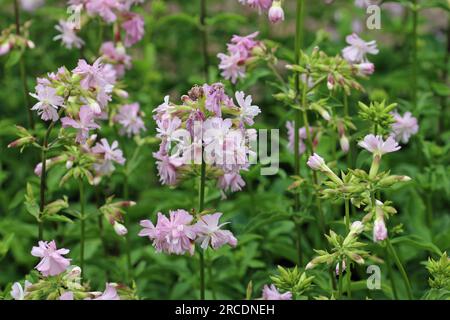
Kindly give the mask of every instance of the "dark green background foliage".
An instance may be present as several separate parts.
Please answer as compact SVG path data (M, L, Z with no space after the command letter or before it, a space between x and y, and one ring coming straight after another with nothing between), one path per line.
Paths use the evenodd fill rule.
M411 280L415 297L420 298L428 288L428 275L424 263L430 256L436 258L450 246L450 216L448 212L450 188L449 173L449 86L443 80L448 71L447 32L447 11L438 8L423 10L420 15L419 42L419 101L417 109L413 111L410 96L410 77L411 25L407 15L395 17L382 10L382 30L363 30L362 37L367 40L377 39L380 54L371 58L377 70L370 80L361 81L367 92L351 95L350 106L358 130L353 132L352 141L358 140L369 132L368 124L356 119L357 101L383 100L398 103L400 112L411 110L419 120L420 130L402 150L383 158L382 168L412 177L412 181L388 191L384 198L391 200L399 213L388 221L390 226L402 225L394 240ZM207 277L209 299L213 287L217 298L244 299L247 285L252 279L255 298L279 265L290 267L296 264L294 225L291 221L293 196L285 190L292 182L293 156L287 149L286 121L293 119L293 112L271 96L278 91L271 70L262 64L249 72L245 80L237 84L237 88L251 94L263 112L256 120L256 128L281 128L282 145L280 170L276 176L260 176L258 164L243 175L247 185L243 191L230 195L224 201L215 185L207 184L206 206L221 212L239 241L237 248L224 247L207 255L207 262L213 265L212 281ZM133 67L124 77L131 99L139 102L145 112L146 136L156 135L151 111L169 94L174 102L193 85L203 83L200 37L198 26L198 1L174 0L168 1L152 0L136 10L144 15L146 24L144 39L132 48ZM0 57L0 288L7 290L12 282L23 279L37 263L37 258L30 255L31 247L36 244L37 228L34 218L25 210L24 197L27 181L32 184L37 195L39 180L32 172L39 159L38 149L28 148L23 151L5 148L14 138L14 124L26 125L27 117L18 66L10 55ZM148 240L137 236L140 219L155 219L157 212L180 208L189 210L197 206L197 181L190 180L173 189L159 184L152 152L157 151L158 145L152 144L142 149L129 171L130 199L138 203L127 212L135 278L139 297L150 299L166 298L175 299L195 298L199 296L198 257L158 255ZM210 69L212 80L219 81L217 53L225 51L227 43L233 34L245 35L260 30L260 39L268 39L276 46L280 72L288 76L282 65L293 62L295 1L285 1L286 22L275 26L270 25L266 17L240 5L237 0L208 0L208 17ZM120 170L103 183L95 195L94 188L88 188L88 211L85 280L90 282L92 288L103 289L105 281L122 282L126 273L126 262L123 239L118 237L107 224L105 231L106 242L103 246L98 237L97 202L109 195L121 195L124 177ZM46 1L46 5L32 14L22 14L22 20L32 20L30 31L37 48L26 52L29 88L35 87L35 78L64 65L70 69L74 68L81 53L77 50L68 50L52 39L57 33L54 27L58 20L65 17L65 1ZM331 55L338 54L345 45L345 36L350 34L353 19L365 20L364 10L354 7L353 1L337 1L328 7L320 1L308 1L305 43L311 48L316 45ZM79 221L47 223L44 239L55 239L60 247L69 248L73 264L77 264ZM59 187L59 181L64 173L64 167L55 167L48 172L48 199L56 200L67 194L71 208L79 208L77 186L73 183ZM302 231L308 240L303 243L304 256L309 259L314 255L313 248L319 249L321 235L316 227L314 207L310 205L302 212L305 222ZM367 292L365 267L354 274L356 298L391 298L391 293L385 269L382 264L382 291ZM93 62L100 40L99 22L94 22L80 32L86 43L84 55ZM343 204L328 204L324 208L327 221L334 230L342 231ZM327 295L328 273L319 268L310 273L316 276L311 295ZM0 30L14 23L12 1L2 0L0 4ZM332 155L323 154L335 140L325 135L320 140L318 153L332 160ZM357 149L356 166L368 168L370 162L369 155ZM132 140L121 144L129 158L135 147ZM397 271L394 275L401 297L407 297ZM383 256L383 250L376 244L370 244L369 249L374 255ZM334 166L346 168L345 157L338 150L339 162ZM341 101L331 100L331 107L339 113L342 108ZM107 25L103 29L103 39L110 39L112 32ZM427 210L431 210L433 218L431 225L427 223ZM107 128L102 130L102 136L113 135ZM302 174L308 173L302 158ZM43 121L38 121L38 128L43 129ZM362 216L363 212L355 214L354 219Z

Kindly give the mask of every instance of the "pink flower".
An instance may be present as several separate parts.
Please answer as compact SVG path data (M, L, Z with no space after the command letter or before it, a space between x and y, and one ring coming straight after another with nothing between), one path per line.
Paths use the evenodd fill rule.
M272 0L239 0L239 2L250 7L258 9L258 10L261 14L261 11L269 9L272 3Z
M69 291L67 291L63 293L59 298L59 300L74 300L74 296L73 292Z
M205 84L203 86L203 91L206 97L205 104L206 109L212 112L214 112L217 117L221 117L221 111L222 103L229 106L233 104L231 100L225 93L224 87L222 83L215 83L211 85Z
M357 70L359 75L366 76L372 75L375 71L375 67L373 63L367 62L361 62L363 63L355 64L354 66Z
M349 62L353 64L363 62L367 62L366 54L378 54L379 50L377 48L376 42L375 40L367 42L363 40L355 33L354 33L346 37L346 42L351 46L348 46L342 50L343 57Z
M126 33L125 37L124 44L127 48L131 46L140 40L141 40L144 34L144 20L142 16L138 14L130 13L128 15L128 20L123 23L122 22L122 27L125 31Z
M58 112L57 113L58 107L62 107L64 103L64 98L56 94L56 89L51 87L39 84L35 87L36 91L36 94L30 93L31 96L39 100L39 102L34 105L30 110L37 110L38 115L40 115L42 120L47 121L49 120L56 121L59 119Z
M156 227L155 227L150 220L143 220L139 223L144 229L140 231L139 236L148 236L153 242L153 244L157 252L164 252L170 254L182 255L188 252L192 255L194 252L194 248L193 241L196 236L194 228L191 224L193 217L185 210L180 209L178 210L169 212L169 218L168 218L159 212Z
M80 48L84 45L84 41L76 35L76 26L74 22L60 20L58 25L55 26L55 29L60 32L60 34L55 36L52 40L61 40L65 47L69 49L73 47Z
M31 253L33 256L42 258L41 260L35 268L40 271L43 276L54 276L59 274L65 271L70 264L70 259L64 258L63 255L68 254L70 250L66 249L57 249L55 241L54 240L50 242L44 241L39 241L39 247L33 247Z
M403 116L397 113L393 114L395 122L392 126L392 135L396 141L400 141L405 144L409 141L410 137L418 132L419 128L417 119L412 116L411 112L405 112Z
M358 143L358 145L375 155L382 155L388 153L394 152L402 148L398 144L392 137L388 137L384 142L382 136L370 134L365 136L363 140Z
M157 159L156 163L161 183L167 185L175 185L177 181L177 168L183 165L183 163L181 159L177 157L168 155L160 151L156 152L158 153L153 153L154 158Z
M227 44L228 51L233 54L238 54L242 60L246 60L251 56L251 52L260 42L254 39L258 36L259 32L255 32L245 36L233 35L229 44Z
M376 242L382 241L386 239L388 237L388 233L384 220L382 216L377 216L377 217L374 223L373 230L373 241Z
M245 186L245 182L239 174L240 173L234 172L228 172L230 173L225 173L221 176L219 177L218 184L221 189L225 191L230 190L233 192L240 191Z
M43 0L20 0L21 8L25 11L30 12L34 11L43 5L44 5L45 1Z
M268 15L270 22L275 24L281 21L284 21L284 12L282 7L281 6L281 2L279 1L274 1L272 4L272 5L269 10Z
M33 284L27 280L25 280L23 289L19 282L16 282L12 285L10 295L16 300L24 300L26 293L27 295L27 289Z
M245 68L242 62L241 58L238 54L234 54L228 55L220 53L216 56L221 60L218 68L222 70L221 76L228 80L229 80L233 83L237 82L238 78L245 78Z
M174 134L180 127L182 123L181 119L175 116L176 117L170 118L166 117L163 119L155 121L157 122L157 137L171 141Z
M292 296L291 292L288 291L282 294L280 293L273 283L272 285L268 286L266 284L263 288L262 297L263 300L292 300Z
M223 213L218 212L213 214L207 214L200 217L198 221L194 226L195 233L197 234L197 241L202 244L200 245L202 249L206 250L209 245L215 250L224 245L228 244L234 248L237 244L237 240L229 230L221 230L221 227L225 225L226 223L219 225L219 220Z
M100 164L95 164L94 166L95 170L101 172L99 173L107 174L111 173L114 169L113 161L123 166L125 160L122 150L118 149L118 142L114 141L110 146L108 142L104 137L99 144L98 141L95 146L90 150L96 154L102 154L103 158Z
M77 129L77 135L75 141L81 144L85 143L89 135L89 130L94 129L98 129L101 127L93 121L95 116L93 111L87 106L81 106L79 113L79 120L75 120L69 117L65 117L61 119L62 124L63 128L70 127Z
M103 43L100 49L100 53L101 52L106 61L111 62L118 78L122 77L125 73L125 69L131 68L131 56L127 55L123 46L118 46L116 47L112 41L108 41Z
M120 300L120 298L114 285L110 283L106 283L106 287L104 292L99 296L91 300Z
M83 78L80 82L81 86L85 89L101 87L100 88L110 84L111 79L109 74L104 71L109 71L105 67L101 62L101 58L99 58L90 66L84 59L79 59L77 67L73 71L74 74L78 74Z
M243 123L245 123L249 125L253 125L255 123L254 122L253 118L258 115L261 111L259 107L255 105L252 105L252 98L249 94L246 98L244 92L238 90L235 94L236 100L240 108L240 117Z
M114 0L90 0L86 2L86 9L89 15L98 15L106 21L104 22L111 23L116 21L117 17L114 11L120 8L120 1Z
M314 154L310 156L307 162L307 164L311 169L316 170L320 170L325 166L325 162L323 158L318 155L319 154L314 153Z
M252 55L252 50L260 43L253 39L258 35L258 31L251 34L246 36L242 36L234 35L231 40L230 44L227 44L228 54L220 53L216 56L220 59L219 69L222 70L221 74L225 79L229 80L233 83L236 83L237 79L245 77L245 65L247 61Z
M138 135L142 129L142 132L146 130L144 123L141 117L140 107L138 103L128 104L122 105L119 109L119 113L114 117L114 121L120 124L122 127L120 130L120 134L122 135L126 134L129 138L133 135Z

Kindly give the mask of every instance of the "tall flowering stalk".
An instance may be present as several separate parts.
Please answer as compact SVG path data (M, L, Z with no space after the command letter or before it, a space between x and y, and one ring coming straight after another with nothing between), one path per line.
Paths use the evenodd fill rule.
M207 13L207 9L206 0L200 0L200 23L202 42L203 70L205 82L209 84L209 68L208 45L208 34L207 27L205 21ZM206 164L202 156L200 173L199 182L198 209L200 213L204 210L204 206L206 174ZM201 250L199 250L200 274L200 299L203 300L205 299L205 261L204 252ZM204 149L202 145L201 151L203 156Z

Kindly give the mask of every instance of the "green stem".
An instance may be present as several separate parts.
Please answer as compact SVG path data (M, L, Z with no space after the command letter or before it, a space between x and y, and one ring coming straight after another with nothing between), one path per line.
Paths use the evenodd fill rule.
M38 239L43 241L43 226L42 215L44 211L46 201L45 197L46 185L46 166L48 147L48 143L51 132L54 127L56 122L52 121L46 131L43 142L41 154L41 159L42 167L40 179L40 210L38 220ZM63 110L62 107L59 113L60 116Z
M202 52L204 61L203 66L203 71L206 82L209 82L209 71L208 73L209 66L208 47L208 38L207 27L205 21L207 13L207 11L206 0L200 0L200 24L202 43Z
M401 274L407 291L408 299L411 300L413 299L412 291L409 279L405 270L397 254L395 249L392 245L388 237L386 240L387 247L395 263Z
M85 272L84 267L84 263L85 241L85 200L84 187L84 183L82 179L80 179L79 182L79 190L80 212L80 221L81 225L80 232L80 266L82 274L82 278Z
M345 199L345 220L347 231L350 232L350 218L349 201L350 201L349 199Z
M201 170L199 190L199 206L198 214L200 214L204 209L205 188L206 176L206 164L204 160L205 159L202 159ZM202 249L199 250L200 260L200 298L201 300L205 300L205 268L204 253Z
M212 271L212 260L209 254L209 251L205 251L206 255L208 269L208 273L209 283L211 290L212 294L212 298L215 300L217 298L216 295L214 281Z
M395 300L398 300L398 297L394 275L391 264L390 256L388 248L385 248L386 263L389 279L390 277L391 287Z
M348 257L346 265L347 284L347 295L350 300L351 296L351 265L351 261Z
M339 275L338 273L339 278L338 283L338 299L341 299L342 295L342 291L343 277L343 260L339 261L339 265L338 267Z
M27 80L27 73L24 56L24 52L22 52L19 62L20 73L23 89L25 101L25 106L27 109L28 120L28 124L31 129L34 129L34 123L32 111L30 107L29 90ZM19 9L18 0L14 0L15 25L16 27L16 34L20 36L21 35L20 24L20 14Z
M132 264L131 257L130 235L129 231L125 236L125 246L127 265L127 279L129 283L132 283L134 279ZM128 169L128 162L126 165L124 177L124 188L123 192L124 196L124 200L129 200L129 190ZM124 224L127 229L129 224L129 219L127 215L125 215L124 220Z
M418 87L417 83L418 71L418 50L417 46L418 36L418 15L417 0L413 0L412 17L413 22L412 39L412 73L411 96L413 103L414 110L418 109L417 108L417 91Z
M297 0L296 7L296 21L295 46L295 64L300 64L300 53L303 41L304 25L304 0ZM300 141L299 133L301 118L301 110L296 108L294 122L294 172L295 176L300 177L300 162L299 139ZM301 230L301 225L294 219L295 227L297 231L296 233L297 237L296 241L298 265L303 265L303 253L301 247L302 242L300 228ZM295 72L295 94L296 92L295 100L297 105L300 105L299 100L301 92L300 83L300 74ZM300 194L298 190L295 190L294 195L294 212L299 214L300 208Z

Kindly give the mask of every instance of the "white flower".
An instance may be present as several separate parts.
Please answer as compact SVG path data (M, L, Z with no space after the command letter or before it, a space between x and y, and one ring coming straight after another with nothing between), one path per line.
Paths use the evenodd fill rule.
M244 92L240 91L239 91L235 93L235 95L236 99L240 108L240 116L243 122L248 124L249 125L253 125L254 123L253 118L258 115L261 111L259 107L255 105L252 105L252 99L251 95L245 96Z
M80 48L84 45L84 41L76 35L76 27L75 23L67 21L61 20L60 20L58 25L55 26L55 29L60 32L60 34L54 37L53 40L61 40L65 47L69 49L73 47Z

